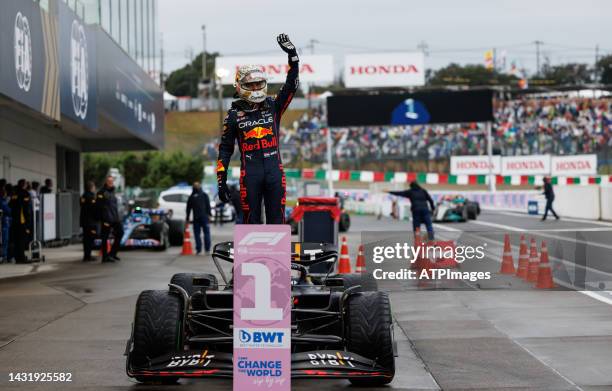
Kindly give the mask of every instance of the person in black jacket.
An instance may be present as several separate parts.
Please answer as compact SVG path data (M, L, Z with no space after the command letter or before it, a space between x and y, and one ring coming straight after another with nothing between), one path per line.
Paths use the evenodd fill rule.
M82 227L83 235L83 250L84 254L83 259L84 262L96 260L91 255L94 240L97 233L97 221L95 185L93 182L89 181L86 185L86 189L80 198L80 226Z
M200 254L202 250L201 231L203 231L204 237L204 248L207 254L210 252L211 244L211 237L209 225L209 217L212 216L209 196L203 191L199 182L194 182L192 193L188 199L186 210L186 224L188 224L191 212L193 210L193 227L196 245L196 254Z
M549 177L544 177L544 185L543 187L544 191L543 193L546 199L546 205L544 214L541 220L544 221L547 219L548 211L552 213L557 220L559 220L559 216L556 213L553 208L553 203L555 196L552 184Z
M283 224L285 217L286 191L286 179L279 150L280 128L281 117L286 110L298 88L299 60L296 48L291 42L286 34L280 34L277 38L278 44L287 55L289 68L285 83L275 98L267 96L267 83L265 75L257 65L240 66L236 72L235 85L237 94L240 99L234 101L225 118L219 148L217 166L218 195L222 202L229 202L231 197L227 183L227 175L229 164L237 141L239 147L241 159L240 192L241 197L240 201L244 216L244 224L262 224L261 207L263 199L265 207L265 220L267 224Z
M96 201L99 219L101 223L102 249L102 262L113 262L121 260L117 255L122 238L124 233L118 209L118 201L115 195L114 178L111 176L107 176L103 187L97 192ZM110 253L107 252L107 244L111 232L113 233L114 239Z
M414 231L422 225L420 224L425 224L428 234L429 240L434 240L434 234L429 205L433 211L436 208L433 200L427 191L420 186L416 181L410 182L410 189L402 191L392 191L388 193L409 199L411 203L411 210L413 217L413 229Z
M25 179L20 179L16 187L13 192L9 205L12 215L11 236L13 244L13 254L14 258L17 263L23 263L27 261L25 253L32 230L32 219L33 215L32 202L30 194L26 188L27 184Z

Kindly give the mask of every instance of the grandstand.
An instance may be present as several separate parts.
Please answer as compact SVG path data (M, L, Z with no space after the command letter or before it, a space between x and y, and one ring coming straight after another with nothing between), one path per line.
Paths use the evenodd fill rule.
M540 154L569 155L594 153L598 155L600 175L612 173L610 165L612 141L610 136L612 123L612 99L607 97L595 98L571 97L524 97L507 100L497 100L494 105L493 144L494 153L506 156ZM469 123L465 124L439 125L345 127L331 129L334 148L334 166L346 169L358 169L376 167L380 170L394 170L448 172L448 162L451 155L486 155L486 133L483 124ZM289 166L303 168L323 163L326 158L326 117L321 109L315 109L292 122L286 120L281 141L294 157ZM208 157L212 160L216 155L216 140L212 139L207 145Z

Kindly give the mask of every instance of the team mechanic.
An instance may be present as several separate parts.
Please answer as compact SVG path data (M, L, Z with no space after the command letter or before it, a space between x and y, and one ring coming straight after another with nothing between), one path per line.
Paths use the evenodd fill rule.
M239 67L236 73L234 85L239 99L233 102L224 120L217 165L217 174L219 197L223 202L229 202L231 198L230 192L226 183L228 167L237 138L241 157L240 192L240 201L245 224L261 224L261 205L263 197L267 224L284 224L286 188L286 181L279 151L279 136L280 120L298 88L299 60L296 49L286 34L279 34L277 41L283 51L288 54L289 69L285 83L275 98L267 97L267 83L266 76L258 66L248 65Z

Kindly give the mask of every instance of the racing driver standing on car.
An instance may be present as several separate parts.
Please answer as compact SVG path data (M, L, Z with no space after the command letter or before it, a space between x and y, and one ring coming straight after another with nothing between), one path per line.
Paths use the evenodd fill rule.
M299 60L296 49L286 34L279 34L277 41L282 50L288 54L289 68L285 83L275 98L267 97L267 81L266 76L259 66L252 65L240 66L236 73L234 85L239 99L233 102L224 120L217 165L217 176L219 191L219 198L224 202L230 202L231 196L226 182L229 163L237 140L241 156L240 199L245 224L261 224L261 206L263 198L267 224L284 224L286 188L286 182L279 150L279 138L280 120L298 88Z

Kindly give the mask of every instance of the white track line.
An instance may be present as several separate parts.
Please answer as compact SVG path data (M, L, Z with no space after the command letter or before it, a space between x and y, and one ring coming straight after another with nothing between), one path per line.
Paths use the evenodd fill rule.
M587 241L579 239L566 237L543 233L547 231L543 231L530 230L507 225L481 221L472 220L471 222L476 224L481 225L517 232L536 232L538 236L575 243L584 244L590 246L604 248L612 251L612 245ZM581 230L577 229L576 232Z
M592 220L583 219L569 218L561 216L561 221L565 221L572 222L588 224L600 225L608 227L612 227L612 223L608 222ZM496 214L500 214L510 216L516 216L525 218L536 219L540 219L541 221L542 215L530 215L526 213L506 211L501 211L487 210L487 212L493 212ZM551 219L555 219L552 216Z
M434 228L444 231L453 232L463 232L462 230L455 228L451 227L441 224L433 223L435 224L432 224Z

